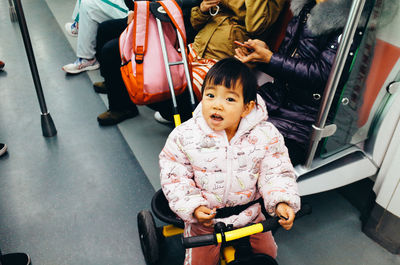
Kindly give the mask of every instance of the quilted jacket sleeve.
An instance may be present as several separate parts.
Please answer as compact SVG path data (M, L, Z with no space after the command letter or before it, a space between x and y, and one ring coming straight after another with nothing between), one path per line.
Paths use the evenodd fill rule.
M159 156L160 172L161 183L162 189L169 203L170 208L174 212L185 222L192 223L197 222L193 215L195 209L202 205L208 206L208 202L202 197L201 190L197 188L193 179L193 171L190 163L187 157L183 151L183 148L181 140L182 139L177 130L176 129L170 134L162 151Z
M261 69L268 74L278 79L301 85L301 87L308 86L324 86L328 78L337 50L337 41L336 38L327 43L320 53L308 59L293 57L290 54L274 53L269 64L263 65ZM312 45L316 46L318 44L309 43L310 47Z
M271 131L268 145L268 149L264 158L261 164L259 180L258 181L258 188L264 200L266 211L272 216L276 215L275 210L276 205L281 202L285 202L293 208L296 213L300 208L300 198L297 185L296 178L292 165L290 161L287 149L284 143L283 137L273 125L271 125Z

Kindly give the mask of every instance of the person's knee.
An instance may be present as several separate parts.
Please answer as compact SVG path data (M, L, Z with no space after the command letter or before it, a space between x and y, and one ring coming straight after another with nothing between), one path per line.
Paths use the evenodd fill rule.
M105 43L106 42L108 41L107 37L111 29L110 28L108 21L107 21L100 23L98 26L96 36L97 49L100 51L101 51Z
M96 7L98 1L92 0L82 0L80 4L80 10L78 11L84 10L88 11Z
M89 6L90 8L90 1L92 0L81 0L79 7L79 13L83 12L81 11L86 11Z
M101 51L103 56L104 60L110 63L111 62L119 61L120 63L119 46L119 41L118 39L114 39L105 43Z
M101 72L103 77L110 75L116 72L119 72L119 68L121 63L121 60L119 52L118 39L113 39L113 40L106 42L101 50Z

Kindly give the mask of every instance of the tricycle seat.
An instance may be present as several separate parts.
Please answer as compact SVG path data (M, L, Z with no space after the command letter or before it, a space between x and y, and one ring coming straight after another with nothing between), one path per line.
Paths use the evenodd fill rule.
M158 219L167 223L172 224L178 227L183 228L184 228L184 223L169 207L168 202L162 190L160 188L153 196L151 204L151 207L153 212Z

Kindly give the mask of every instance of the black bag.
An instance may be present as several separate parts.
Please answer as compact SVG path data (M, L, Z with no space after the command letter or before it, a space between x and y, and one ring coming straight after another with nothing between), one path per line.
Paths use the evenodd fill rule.
M25 253L13 253L2 255L1 250L0 251L0 265L31 265L31 261L29 255Z

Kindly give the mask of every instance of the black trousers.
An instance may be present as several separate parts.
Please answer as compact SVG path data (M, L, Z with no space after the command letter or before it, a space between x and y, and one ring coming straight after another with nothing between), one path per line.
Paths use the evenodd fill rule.
M137 109L136 105L131 101L122 78L120 70L121 60L119 50L119 37L127 25L127 18L105 21L99 25L97 36L97 52L96 56L100 64L100 70L101 74L104 78L108 93L109 109L118 111L119 110ZM191 116L192 110L189 94L186 88L185 92L177 96L177 102L182 121L188 120ZM166 100L164 101L148 105L146 105L154 110L159 111L163 117L169 120L173 120L173 115L172 100Z
M109 20L104 22L99 25L96 37L96 57L99 62L101 66L104 65L103 60L102 54L102 50L106 43L114 39L118 39L121 34L125 29L127 26L127 16L126 18ZM100 71L102 76L104 77L103 73L103 69L100 66Z

